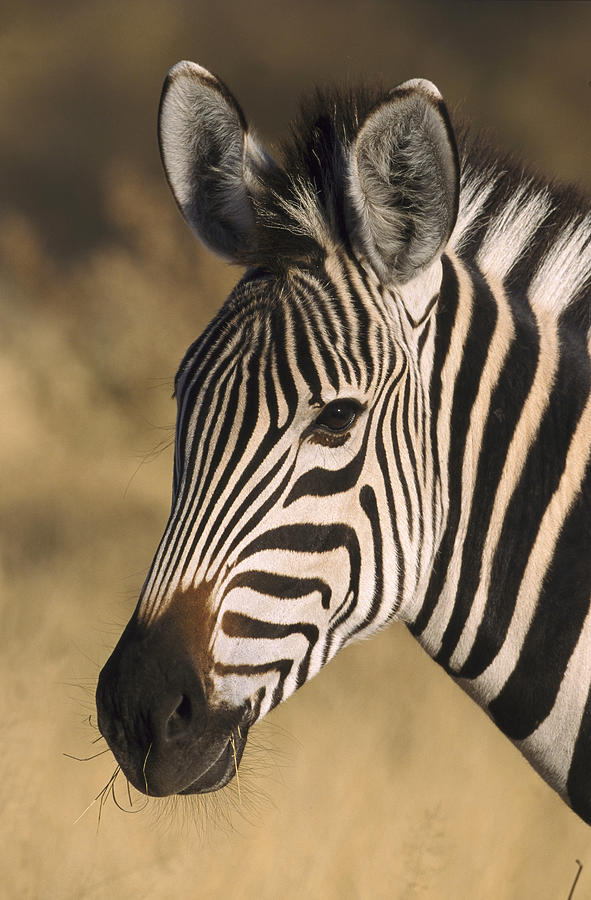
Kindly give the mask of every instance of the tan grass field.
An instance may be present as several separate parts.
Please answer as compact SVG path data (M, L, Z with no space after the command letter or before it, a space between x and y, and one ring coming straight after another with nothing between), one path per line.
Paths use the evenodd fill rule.
M0 898L274 900L278 898L567 899L579 862L584 864L574 900L591 897L591 830L570 812L468 698L427 658L400 626L349 649L255 729L240 772L240 785L193 803L144 802L135 794L132 815L118 809L110 796L89 806L115 770L111 754L76 762L104 749L93 723L96 677L133 608L168 512L174 408L170 395L175 366L238 277L194 242L170 200L157 158L154 115L166 68L182 57L194 58L225 78L265 137L274 140L294 112L297 95L316 81L381 77L392 84L420 74L435 80L451 101L545 171L591 189L591 3L357 3L169 2L150 0L37 3L7 8L0 31L0 543ZM115 796L128 809L126 786L118 778Z

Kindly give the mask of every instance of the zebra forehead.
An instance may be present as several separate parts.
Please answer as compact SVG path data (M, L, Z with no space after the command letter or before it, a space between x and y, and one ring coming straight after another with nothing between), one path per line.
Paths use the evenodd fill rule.
M238 283L227 300L202 334L190 345L183 358L175 376L175 395L178 396L188 373L193 373L202 366L207 366L213 358L219 357L221 353L226 353L240 341L243 350L249 346L256 331L269 321L269 317L280 289L277 278L273 278L259 270L248 271Z
M218 313L201 336L190 346L175 376L175 395L179 395L187 384L202 372L204 376L218 359L232 356L237 360L254 353L259 360L268 357L272 347L279 348L278 364L286 348L304 334L309 346L329 347L332 355L349 355L349 345L359 334L371 311L380 319L385 316L370 291L358 291L347 285L344 277L339 283L332 273L330 278L324 265L311 267L288 267L282 274L270 273L263 269L249 270L236 286Z

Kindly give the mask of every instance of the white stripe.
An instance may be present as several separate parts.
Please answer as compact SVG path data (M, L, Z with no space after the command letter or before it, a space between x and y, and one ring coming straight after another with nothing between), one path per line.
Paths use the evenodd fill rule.
M488 282L497 304L498 315L479 384L478 392L471 411L462 467L461 486L461 511L452 554L441 596L441 600L429 624L429 645L436 653L440 648L442 639L453 610L464 557L464 543L469 519L473 510L474 490L479 459L482 449L482 439L489 414L491 398L501 372L505 359L514 337L513 323L510 309L501 283L489 276Z
M477 262L484 272L503 279L523 252L534 235L551 210L551 203L547 193L533 193L530 184L526 182L518 186L510 200L501 209L491 223L477 255Z
M462 178L458 216L456 223L448 244L448 249L461 254L463 242L468 238L473 227L494 187L499 175L490 170L482 172L471 172Z
M441 382L442 386L437 427L437 445L440 463L441 492L446 509L449 504L449 492L448 463L450 451L452 402L458 373L462 362L465 343L471 322L473 310L473 297L472 282L464 266L457 258L450 256L458 281L458 302L456 316L447 355L441 373ZM414 621L424 602L424 596L417 593L412 597L404 598L399 615L406 621ZM429 635L425 634L424 646L432 654ZM445 519L441 524L441 529L445 529Z
M590 437L591 433L591 394L580 418L569 448L564 469L559 484L546 509L521 582L512 618L503 645L494 660L478 679L474 679L472 689L481 704L489 704L500 692L516 666L533 617L546 573L551 562L564 520L578 493L591 451Z
M577 217L562 231L546 254L531 283L530 294L534 303L557 314L568 304L569 300L591 280L591 212L584 217Z
M575 745L586 704L591 680L591 608L587 613L576 647L569 661L552 711L534 732L524 740L516 741L515 744L547 782L566 799L566 785Z
M534 309L540 333L540 345L537 368L532 385L513 435L495 497L482 557L482 574L460 639L450 662L452 669L459 669L467 659L475 640L478 627L482 619L490 587L493 559L501 534L509 504L517 486L525 460L524 448L529 447L534 440L549 402L550 390L558 363L558 338L555 325L547 316L541 317Z

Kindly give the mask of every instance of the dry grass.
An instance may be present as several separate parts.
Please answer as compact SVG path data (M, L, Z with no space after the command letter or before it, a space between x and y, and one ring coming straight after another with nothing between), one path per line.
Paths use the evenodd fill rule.
M131 2L128 7L90 2L13 12L0 39L5 78L0 91L8 111L0 126L7 203L0 220L0 478L0 620L2 648L0 663L0 860L3 896L10 898L279 898L566 898L580 859L585 864L574 897L591 893L591 834L536 776L472 703L396 627L346 652L254 731L236 782L220 795L184 802L146 803L116 778L118 809L109 795L86 810L115 772L110 753L77 762L102 750L93 721L96 676L131 611L168 511L174 410L169 394L176 365L185 347L204 325L236 277L192 242L156 174L152 112L164 69L181 56L194 56L224 74L267 128L287 115L280 100L314 78L383 72L385 79L420 74L446 81L453 98L487 103L490 117L564 176L588 175L590 72L584 45L589 7L563 21L566 4L527 4L530 18L516 38L515 4L480 4L471 26L460 3L444 21L430 4L317 5L317 29L304 26L313 5L269 7L267 45L256 37L265 5L256 0L247 16L236 3L225 3L227 18L201 4ZM473 40L483 22L492 39L480 49ZM41 171L14 186L29 164ZM325 39L339 9L339 21L329 48Z

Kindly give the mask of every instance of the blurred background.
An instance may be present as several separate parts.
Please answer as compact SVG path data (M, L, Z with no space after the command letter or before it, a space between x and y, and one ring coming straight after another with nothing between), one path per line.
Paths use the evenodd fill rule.
M107 783L115 767L110 754L76 762L101 750L93 717L95 680L135 603L169 510L174 409L170 396L175 366L240 275L198 246L177 212L160 169L155 127L160 88L167 69L180 58L194 59L226 80L260 135L272 146L296 112L299 95L319 82L383 81L388 86L418 75L436 81L451 107L544 172L591 189L591 4L584 2L385 2L189 0L33 0L4 3L0 11L0 716L0 894L9 898L415 898L567 898L580 859L584 866L574 897L591 896L591 831L570 812L460 690L396 627L346 651L256 729L241 771L241 796L233 783L222 794L189 804L133 803L134 816L99 800L80 816ZM118 800L129 810L125 789L118 780Z

